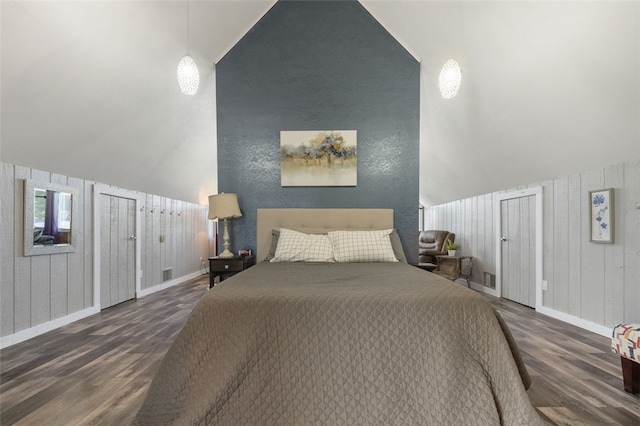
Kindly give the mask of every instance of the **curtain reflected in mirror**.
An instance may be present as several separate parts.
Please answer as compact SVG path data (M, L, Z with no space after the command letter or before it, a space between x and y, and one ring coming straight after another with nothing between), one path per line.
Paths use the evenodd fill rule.
M25 180L25 255L62 253L75 251L73 241L75 236L72 230L72 226L77 195L77 189L55 184L30 180Z
M72 214L71 209L72 195L68 192L64 192L34 188L34 245L70 244L71 218Z

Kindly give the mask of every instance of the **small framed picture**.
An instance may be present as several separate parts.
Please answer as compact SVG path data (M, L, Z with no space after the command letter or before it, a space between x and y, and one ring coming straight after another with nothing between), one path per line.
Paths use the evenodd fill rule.
M590 219L590 241L596 243L614 243L614 190L610 188L608 189L598 190L589 192Z

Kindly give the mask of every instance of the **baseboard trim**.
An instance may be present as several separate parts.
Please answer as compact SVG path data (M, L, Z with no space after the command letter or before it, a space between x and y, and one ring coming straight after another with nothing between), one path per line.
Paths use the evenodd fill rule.
M606 337L611 337L612 331L612 327L610 328L575 316L559 311L543 306L536 307L536 311L540 313L562 321L603 336Z
M51 321L44 323L35 326L4 337L0 337L0 350L24 341L90 316L99 313L101 309L98 307L90 307ZM203 275L203 270L198 271L175 279L141 291L135 296L138 298L146 296L185 282L196 277Z
M605 337L611 337L612 328L607 327L575 316L540 305L535 308L537 312L589 331ZM474 282L470 282L470 287L475 290L500 298L496 290ZM467 284L463 279L456 282L463 284Z
M54 320L44 323L35 326L18 332L11 335L5 336L0 338L0 349L2 349L27 340L66 325L100 312L100 308L92 307L90 308L84 309Z
M470 281L470 288L477 291L488 294L495 297L500 298L500 296L495 288L491 288L481 284ZM462 282L466 285L466 281L463 281Z
M168 281L162 283L146 289L141 289L137 294L137 298L145 297L149 295L183 283L189 280L207 274L202 270L200 270L195 272L172 280Z
M0 349L2 349L27 340L50 331L100 312L100 308L92 307L71 314L30 328L4 337L0 337ZM606 337L610 337L612 329L596 323L559 311L543 306L537 306L536 311L540 313L584 329ZM196 277L203 275L203 271L198 271L175 279L140 291L137 295L138 298L146 296L163 290L185 282ZM474 282L470 282L470 287L475 290L490 294L496 297L495 290ZM466 285L466 282L459 283Z

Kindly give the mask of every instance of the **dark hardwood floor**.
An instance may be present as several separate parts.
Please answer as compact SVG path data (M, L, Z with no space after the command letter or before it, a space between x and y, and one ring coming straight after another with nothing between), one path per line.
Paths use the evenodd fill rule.
M46 425L123 425L129 423L141 403L151 379L160 361L196 303L208 288L208 277L204 276L189 282L143 298L117 305L98 314L0 351L0 425ZM551 423L562 425L594 425L615 424L640 425L640 398L623 392L619 358L609 352L609 339L539 314L533 310L508 301L490 298L491 303L500 311L519 345L533 381L529 394L533 404Z
M208 290L208 274L191 281L139 299L123 303L104 310L100 313L0 351L0 425L20 424L25 425L125 425L130 423L162 358L197 302Z
M598 335L536 312L532 309L504 299L498 299L486 296L505 319L518 345L532 380L532 385L529 391L531 402L550 423L561 425L640 425L640 397L625 392L623 388L620 357L610 352L610 338Z

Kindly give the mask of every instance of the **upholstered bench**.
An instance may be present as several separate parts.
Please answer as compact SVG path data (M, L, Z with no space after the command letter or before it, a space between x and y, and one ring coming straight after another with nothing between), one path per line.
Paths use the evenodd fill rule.
M611 347L612 352L620 355L623 373L624 390L635 395L640 393L640 324L620 324L613 328Z

